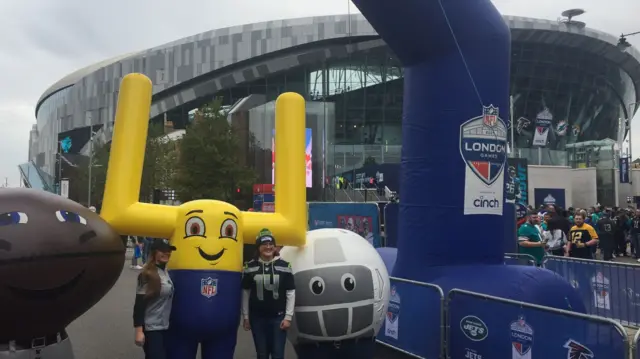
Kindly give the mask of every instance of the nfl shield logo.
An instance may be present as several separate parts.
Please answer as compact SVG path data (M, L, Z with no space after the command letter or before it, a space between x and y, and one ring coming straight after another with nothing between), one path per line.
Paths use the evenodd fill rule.
M207 298L210 298L216 295L217 295L217 291L218 279L214 279L210 277L208 278L201 279L201 295L202 295Z
M483 106L483 115L471 119L461 125L460 142L460 152L462 157L465 162L478 178L488 186L492 185L499 177L503 170L506 159L507 131L506 125L498 116L498 109L492 105L488 107Z
M510 326L511 332L511 339L513 348L519 355L523 356L528 353L531 349L533 345L534 332L531 326L525 321L524 317L521 316L517 321L512 322Z
M497 108L492 105L488 106L483 106L483 123L487 126L492 127L496 125L498 118L498 108Z

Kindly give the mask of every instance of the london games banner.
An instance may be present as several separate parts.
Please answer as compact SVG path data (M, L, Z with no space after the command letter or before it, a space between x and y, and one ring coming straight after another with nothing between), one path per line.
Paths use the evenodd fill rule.
M549 110L546 107L542 112L538 113L536 117L534 136L532 145L542 147L546 146L547 142L548 135L552 124L553 116Z
M465 165L464 207L463 215L503 215L504 185L504 170L506 159L507 128L504 122L499 116L499 108L491 105L482 107L482 112L479 116L469 119L460 126L460 153Z

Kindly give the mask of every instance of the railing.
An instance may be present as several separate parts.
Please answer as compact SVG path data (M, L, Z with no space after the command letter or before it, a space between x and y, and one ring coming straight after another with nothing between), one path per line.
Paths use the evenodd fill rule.
M640 266L632 264L554 256L546 256L543 262L543 267L555 272L567 280L581 295L589 313L615 320L626 326L640 327Z
M516 253L506 253L504 257L505 259L505 264L510 265L521 265L534 266L536 265L536 261L534 257L530 255L526 254Z
M449 358L453 359L508 358L592 358L627 359L631 349L636 350L640 332L631 343L624 328L618 323L609 319L587 314L577 313L459 289L452 289L445 298L442 288L433 284L392 277L389 306L381 329L377 337L377 342L409 357L424 359Z

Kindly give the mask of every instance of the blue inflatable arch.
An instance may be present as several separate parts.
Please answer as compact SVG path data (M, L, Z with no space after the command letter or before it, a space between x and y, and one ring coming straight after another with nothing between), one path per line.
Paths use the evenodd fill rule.
M402 167L398 248L392 275L399 277L438 284L446 291L453 287L565 309L570 305L574 310L585 311L584 305L575 291L568 283L552 272L533 267L503 265L504 246L509 235L513 238L513 209L508 209L505 216L503 172L506 159L506 121L509 117L510 30L497 10L489 0L352 0L398 57L405 69L404 84ZM383 255L388 263L394 263L388 250Z

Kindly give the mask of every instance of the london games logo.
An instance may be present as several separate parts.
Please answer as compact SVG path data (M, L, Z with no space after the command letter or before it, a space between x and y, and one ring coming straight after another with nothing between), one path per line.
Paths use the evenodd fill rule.
M396 286L392 286L390 292L390 296L388 308L386 315L385 322L385 336L398 340L399 329L399 321L401 301L400 295L397 291Z
M210 277L202 279L201 280L201 295L207 298L210 298L217 295L218 279L214 279Z
M464 214L489 214L502 215L501 205L504 193L503 183L497 186L493 185L502 175L506 159L506 153L507 131L506 126L499 116L499 109L492 105L483 107L483 115L472 118L461 125L460 138L460 153L468 169L465 174L465 195Z
M532 328L525 320L523 316L520 316L519 319L510 324L511 339L512 345L512 358L517 359L531 358L531 351L533 346L534 336L534 332Z

